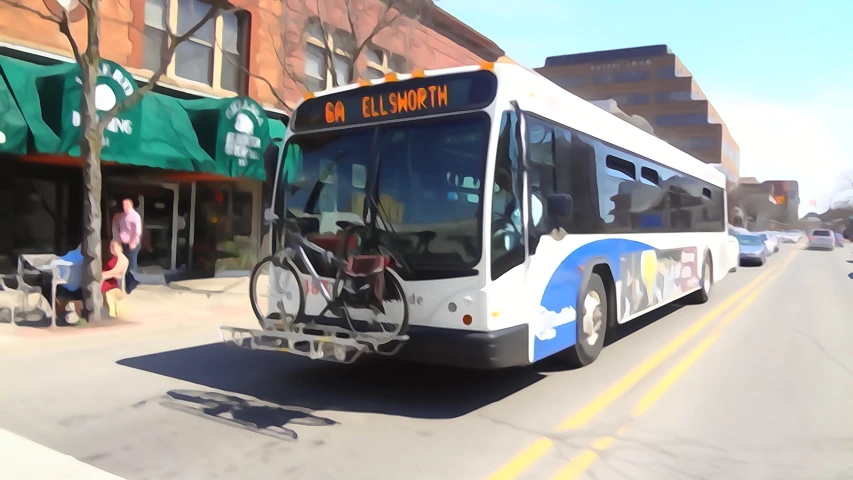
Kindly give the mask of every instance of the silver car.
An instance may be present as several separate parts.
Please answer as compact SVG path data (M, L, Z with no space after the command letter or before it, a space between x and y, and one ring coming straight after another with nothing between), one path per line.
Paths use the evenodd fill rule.
M768 251L765 244L759 236L750 234L739 234L734 236L736 237L740 246L739 263L741 266L750 265L764 265L767 259Z
M825 229L814 229L809 235L809 242L807 248L811 249L834 250L836 241L835 242L835 237L832 231Z

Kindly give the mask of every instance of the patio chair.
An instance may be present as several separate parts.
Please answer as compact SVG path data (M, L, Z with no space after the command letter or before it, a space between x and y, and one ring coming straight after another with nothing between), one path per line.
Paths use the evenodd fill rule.
M0 308L9 308L12 312L11 321L15 324L15 320L17 312L29 312L40 308L43 299L48 303L44 297L40 288L32 286L26 283L21 276L15 275L13 279L8 276L0 278L6 300ZM16 285L12 288L10 280L14 280ZM42 311L47 313L47 309ZM34 299L34 303L30 301Z
M14 279L6 276L0 276L0 309L6 309L10 310L10 323L13 325L17 325L16 320L16 311L22 309L25 300L22 292L11 287L8 282Z

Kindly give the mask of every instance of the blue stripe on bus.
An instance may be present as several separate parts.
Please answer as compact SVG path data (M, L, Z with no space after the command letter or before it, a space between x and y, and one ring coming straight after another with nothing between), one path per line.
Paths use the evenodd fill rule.
M644 243L625 239L602 239L582 246L575 250L564 259L556 269L545 288L540 303L540 314L546 317L546 329L550 331L543 335L546 339L535 336L533 347L535 362L572 346L577 342L577 318L564 323L560 316L573 314L577 317L579 291L583 278L582 266L586 266L591 261L608 264L615 280L622 278L621 259L624 255L656 249ZM549 328L553 323L558 325Z

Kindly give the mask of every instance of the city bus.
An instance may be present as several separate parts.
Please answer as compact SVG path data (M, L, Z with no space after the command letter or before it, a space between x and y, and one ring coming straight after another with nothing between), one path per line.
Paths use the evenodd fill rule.
M403 312L405 328L392 339L371 340L370 334L351 334L353 322L333 323L321 290L335 282L331 274L298 259L266 274L269 312L297 296L299 317L310 318L304 322L260 319L262 329L220 327L220 334L227 343L339 362L351 362L361 353L381 353L419 362L489 370L531 364L554 355L572 366L587 366L599 356L609 330L671 302L706 303L713 286L730 271L726 250L727 234L725 175L658 138L565 91L542 76L515 64L486 63L476 66L417 72L339 87L308 97L294 110L278 161L273 207L265 212L277 251L288 234L272 225L276 219L300 219L303 238L337 235L348 225L367 225L389 258L390 282L403 286L394 299ZM286 292L285 283L295 283L295 290Z

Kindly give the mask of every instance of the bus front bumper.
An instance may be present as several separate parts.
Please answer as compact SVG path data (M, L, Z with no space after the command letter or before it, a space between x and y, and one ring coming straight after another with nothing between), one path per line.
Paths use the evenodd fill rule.
M529 364L529 332L527 323L526 324L490 332L480 332L417 326L410 326L407 333L409 337L395 357L419 363L475 369L498 369Z

